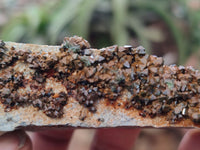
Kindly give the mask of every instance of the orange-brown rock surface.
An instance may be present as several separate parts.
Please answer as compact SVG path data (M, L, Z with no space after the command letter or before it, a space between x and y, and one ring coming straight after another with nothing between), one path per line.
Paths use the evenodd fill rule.
M0 131L10 131L22 127L29 129L34 126L39 127L84 127L89 128L125 126L139 126L168 127L200 127L200 72L191 67L175 66L177 65L165 66L163 59L164 58L146 54L145 49L141 46L135 48L129 45L121 46L112 46L100 49L91 48L89 43L81 37L74 36L65 38L61 46L36 45L0 41Z

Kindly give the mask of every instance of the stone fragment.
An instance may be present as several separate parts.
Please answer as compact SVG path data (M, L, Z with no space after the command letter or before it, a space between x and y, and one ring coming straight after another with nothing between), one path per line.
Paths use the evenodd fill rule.
M133 46L126 45L121 47L116 46L112 46L100 49L92 49L87 41L80 37L75 36L65 38L61 46L34 45L0 41L0 131L9 131L20 128L26 129L46 127L73 127L96 128L126 126L139 126L143 127L147 126L158 127L200 127L200 95L200 73L192 67L186 67L173 65L169 66L165 66L161 57L146 54L144 47L133 48Z

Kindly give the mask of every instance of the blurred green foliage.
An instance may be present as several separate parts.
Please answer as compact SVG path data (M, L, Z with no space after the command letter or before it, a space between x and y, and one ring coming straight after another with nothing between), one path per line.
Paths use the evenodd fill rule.
M30 6L20 15L12 19L2 30L0 37L2 39L10 41L25 42L30 42L40 44L55 44L60 43L64 36L70 36L75 34L83 37L89 40L93 40L91 35L95 34L97 39L95 43L97 47L106 46L113 44L123 45L128 44L133 33L144 47L148 50L151 49L151 42L161 42L164 38L162 32L157 28L149 28L148 25L149 24L156 19L163 21L168 27L179 50L179 63L184 63L189 55L200 48L200 11L194 11L187 7L186 0L179 0L175 1L171 0L99 0L62 0L50 2L42 6ZM187 32L185 32L185 28L181 28L180 24L187 26ZM175 8L176 12L172 10Z

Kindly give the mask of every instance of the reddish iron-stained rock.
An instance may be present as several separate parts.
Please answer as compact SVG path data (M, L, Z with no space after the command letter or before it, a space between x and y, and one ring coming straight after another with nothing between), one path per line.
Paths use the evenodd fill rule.
M163 58L146 54L145 50L142 46L135 48L129 45L121 46L111 46L106 48L98 49L91 48L89 43L81 37L74 36L65 38L61 46L53 46L26 44L0 41L0 131L10 131L19 128L23 128L27 129L45 127L77 127L92 128L127 126L137 126L142 127L146 126L157 127L200 127L200 72L191 67L175 66L177 65L167 66L163 65L164 63Z

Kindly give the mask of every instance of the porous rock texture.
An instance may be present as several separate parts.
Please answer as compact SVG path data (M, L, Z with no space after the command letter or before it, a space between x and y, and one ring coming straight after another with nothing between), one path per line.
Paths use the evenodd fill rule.
M76 127L89 128L118 127L122 126L127 127L190 127L200 128L200 72L190 67L186 67L173 65L169 66L164 65L163 58L146 54L145 49L141 46L135 48L129 45L121 46L112 46L100 49L91 48L90 44L82 38L77 36L65 37L61 46L55 46L26 44L0 41L0 131L11 131L20 128L31 130L35 130L43 128L63 128Z

